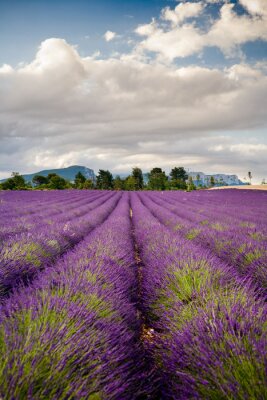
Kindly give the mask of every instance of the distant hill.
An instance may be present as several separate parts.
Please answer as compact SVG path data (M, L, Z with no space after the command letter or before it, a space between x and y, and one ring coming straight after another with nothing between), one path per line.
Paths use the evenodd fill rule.
M212 175L215 181L215 186L231 185L235 186L244 185L245 183L240 180L237 175L223 174L212 174L214 175L209 174L205 174L202 172L189 172L188 175L192 177L193 181L196 186L199 186L200 184L209 186L210 181L210 177L211 179Z
M93 170L83 166L79 166L76 165L65 168L55 169L44 170L40 171L30 174L24 174L22 175L24 178L26 182L32 182L33 177L36 175L46 176L51 173L55 173L67 180L70 181L74 181L75 177L75 175L79 172L80 172L88 179L95 181L95 174ZM4 182L7 178L0 181L0 182Z

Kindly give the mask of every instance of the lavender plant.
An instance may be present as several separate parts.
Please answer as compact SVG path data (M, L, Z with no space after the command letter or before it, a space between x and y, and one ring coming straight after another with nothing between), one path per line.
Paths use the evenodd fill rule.
M133 217L137 241L140 248L140 255L143 262L142 275L142 290L145 304L144 309L149 329L153 334L146 339L150 342L150 350L161 377L162 397L169 399L265 399L266 393L266 326L267 318L265 301L261 300L256 288L249 280L241 280L235 269L219 260L207 249L195 245L189 240L177 235L162 225L159 221L141 201L137 194L132 194ZM145 195L141 195L142 201Z
M267 276L266 272L267 264L267 234L261 225L254 224L253 226L245 224L241 221L232 224L220 223L215 220L209 222L206 218L198 223L192 221L192 217L187 217L187 207L185 206L183 210L183 217L177 215L177 211L175 207L169 208L164 206L161 198L156 199L142 194L141 198L143 202L161 222L175 232L177 236L182 236L191 241L193 241L202 247L209 249L223 261L230 264L235 267L240 276L251 279L261 289L264 296L267 296ZM178 213L180 215L181 209ZM242 229L245 229L245 233Z
M2 301L0 312L0 399L110 399L114 400L177 399L245 399L262 400L267 398L267 362L266 254L267 234L266 193L228 190L223 192L168 192L119 193L99 191L33 192L0 192L0 286Z
M106 221L73 250L69 251L55 266L42 272L31 286L16 292L9 298L1 312L1 345L0 394L3 399L17 398L50 399L134 399L142 394L142 386L139 381L143 378L142 359L138 342L138 320L134 303L134 293L136 286L136 275L134 267L134 255L127 195L123 195L119 204Z
M90 232L107 218L116 205L120 197L120 194L114 194L103 202L101 199L94 205L94 209L90 211L85 215L72 221L57 223L55 218L52 228L41 226L41 232L38 229L25 235L16 236L5 242L3 247L0 252L0 299L4 297L15 287L21 284L25 284L36 276L40 270L52 265L58 257L78 243Z

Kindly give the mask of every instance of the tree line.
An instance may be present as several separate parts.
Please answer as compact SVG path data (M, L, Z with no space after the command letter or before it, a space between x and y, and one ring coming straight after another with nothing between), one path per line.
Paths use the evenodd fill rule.
M25 181L24 177L17 172L13 172L11 177L0 185L0 189L5 190L32 190L36 189L43 190L47 190L82 189L118 190L138 191L139 190L187 190L191 191L196 189L192 177L188 176L184 167L175 167L171 170L169 178L161 168L157 167L153 168L147 175L147 179L145 183L142 170L137 167L133 167L131 175L124 178L117 176L114 178L111 172L107 170L100 169L96 177L96 181L88 180L80 171L76 175L73 183L54 173L51 173L47 176L35 175L31 183Z

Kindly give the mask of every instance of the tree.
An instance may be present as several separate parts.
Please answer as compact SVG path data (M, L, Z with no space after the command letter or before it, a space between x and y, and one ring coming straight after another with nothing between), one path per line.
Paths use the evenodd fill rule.
M33 184L36 186L45 185L49 183L47 182L49 182L47 177L40 175L35 175L32 180Z
M210 185L211 187L215 186L215 180L213 176L211 176L210 179Z
M16 190L15 183L13 179L14 178L8 178L5 182L1 183L3 184L1 185L3 190Z
M170 173L171 180L180 180L186 182L187 178L188 180L188 175L185 170L184 167L176 167L172 169Z
M154 190L165 190L165 187L166 189L168 179L164 171L163 172L161 168L153 168L148 175L149 177L148 185L149 189Z
M40 175L35 175L32 180L35 186L49 189L58 190L62 190L71 187L69 182L62 177L58 175L55 173L51 173L47 175L47 177Z
M114 191L115 190L124 190L125 182L124 180L119 177L121 176L116 176L113 182Z
M24 177L22 176L17 172L12 172L12 178L14 182L15 186L17 190L22 189L24 189L26 187L26 183Z
M252 174L250 170L248 173L248 177L251 185Z
M48 181L50 181L52 177L57 176L59 176L55 173L49 173L47 176Z
M170 173L171 180L170 181L170 188L173 189L187 189L186 181L188 178L188 176L184 168L182 167L176 167L172 169Z
M187 189L187 185L185 181L179 179L175 179L170 181L170 189L174 189L185 190Z
M128 176L125 181L125 190L132 191L136 190L136 179L132 176Z
M192 190L196 190L196 187L193 181L193 180L192 176L189 176L187 188L187 190L192 191Z
M94 184L92 180L91 179L87 179L83 184L83 189L89 189L89 190L94 188Z
M49 180L49 188L57 190L62 190L67 188L68 186L68 185L67 181L63 178L56 174L50 174L47 176L52 175Z
M134 167L132 170L132 176L135 180L135 189L133 190L142 190L144 186L143 174L141 169L137 167Z
M109 170L102 170L100 169L98 174L96 178L96 185L97 189L109 190L113 189L113 177Z
M19 190L26 189L27 187L25 180L18 172L12 172L11 177L12 178L8 178L5 182L2 183L2 189L5 190Z
M86 179L84 175L79 171L75 176L74 182L75 188L79 189L83 189L84 184L86 181Z

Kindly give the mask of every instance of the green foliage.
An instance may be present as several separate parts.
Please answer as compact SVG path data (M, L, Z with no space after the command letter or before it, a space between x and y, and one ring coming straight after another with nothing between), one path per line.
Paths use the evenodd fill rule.
M174 189L182 190L186 190L187 188L187 183L182 180L178 179L174 179L170 181L170 185L169 185L171 190L176 190Z
M194 229L189 230L186 235L186 237L188 240L192 240L196 238L199 235L200 231L200 230L196 228L192 228Z
M187 190L189 191L196 190L196 187L193 181L193 179L190 175L189 177L187 186Z
M8 179L4 182L1 184L3 190L16 190L15 184L13 178L10 178Z
M176 180L185 182L188 178L188 176L184 168L185 167L176 167L172 169L170 173L171 180L177 181Z
M50 174L47 176L51 175L49 179L49 185L48 185L50 189L62 190L70 187L70 186L67 181L63 178L56 174Z
M96 188L99 189L108 190L112 190L113 188L113 177L109 170L102 170L100 169L96 179Z
M135 182L134 186L135 186L134 190L142 190L144 186L143 175L142 170L140 168L136 167L132 169L132 177L133 177Z
M113 186L114 190L124 190L125 188L125 182L124 180L119 177L121 176L116 176L116 177L113 182Z
M49 181L47 177L40 175L35 175L32 180L33 184L37 186L44 185L48 184Z
M75 175L75 179L74 182L75 188L79 189L83 189L84 184L86 180L85 176L80 172L79 172Z
M210 179L210 185L211 187L215 186L215 180L213 176L211 176Z
M176 189L185 190L187 189L186 180L188 177L188 176L184 168L185 167L176 167L172 169L170 173L170 189Z
M94 183L91 179L87 179L83 184L83 189L85 189L89 190L94 189Z
M168 179L164 171L163 172L161 168L154 168L150 171L149 175L148 188L152 190L164 190L167 188L168 184Z
M176 167L172 169L170 174L171 178L170 181L163 170L157 167L152 169L148 174L148 184L144 184L144 179L142 171L139 167L134 167L132 170L132 174L125 179L123 179L118 176L114 179L110 171L100 169L96 178L96 185L91 179L87 179L80 171L75 176L74 184L69 182L55 173L50 173L46 176L39 175L35 175L32 180L34 185L33 189L41 190L46 189L60 190L72 188L81 189L85 189L122 190L134 191L143 190L195 190L196 188L190 176L189 181L187 185L186 180L188 177L184 167ZM19 173L14 172L11 178L0 184L0 190L19 190L32 188L30 183L26 183L23 177Z
M22 260L22 259L36 267L40 267L41 263L40 258L48 257L51 255L45 251L39 243L31 242L26 243L20 242L14 242L10 248L10 246L4 247L2 251L4 260Z
M50 181L52 177L59 176L55 173L49 173L47 177L48 181Z
M8 179L4 182L1 185L3 190L22 190L27 188L28 187L26 183L24 178L17 172L13 172L12 175L12 177Z
M16 188L18 189L22 189L26 187L26 183L24 178L17 172L13 172L12 174L12 178L14 182Z
M21 310L14 314L10 323L16 325L16 332L19 338L15 348L8 330L0 329L0 344L4 343L5 346L0 346L0 379L3 385L2 390L7 392L8 390L6 375L12 375L21 377L16 386L15 390L12 394L12 398L21 399L27 399L30 391L32 398L44 399L64 399L69 398L70 388L68 383L71 378L73 379L74 370L73 366L74 358L71 351L72 341L75 340L76 332L85 328L83 319L76 320L64 309L60 312L55 308L54 304L59 303L60 299L50 297L45 305L34 310L29 309ZM91 327L91 332L95 331L87 350L93 352L92 350L95 345L93 338L104 347L106 343L104 339L98 340L100 333L96 327ZM88 370L90 367L93 377L98 364L97 359L91 358L81 367ZM99 392L95 391L96 382L96 378L87 377L92 391L95 395L89 398L96 399L100 399ZM66 363L62 364L62 358L67 354L71 355L67 359ZM7 366L12 360L13 366L13 370L8 370ZM49 390L43 383L49 381ZM46 298L47 294L44 291L41 295ZM60 393L57 389L61 387ZM24 346L19 344L24 342Z
M73 187L77 189L93 189L94 187L94 182L90 179L86 179L86 177L79 171L75 176L74 184Z
M125 190L132 191L136 190L136 181L134 177L132 176L130 176L126 178L125 183Z
M33 182L35 186L38 190L41 189L47 189L60 190L67 189L71 187L71 184L66 180L62 177L58 175L55 173L49 173L47 177L40 175L35 175L33 178Z

